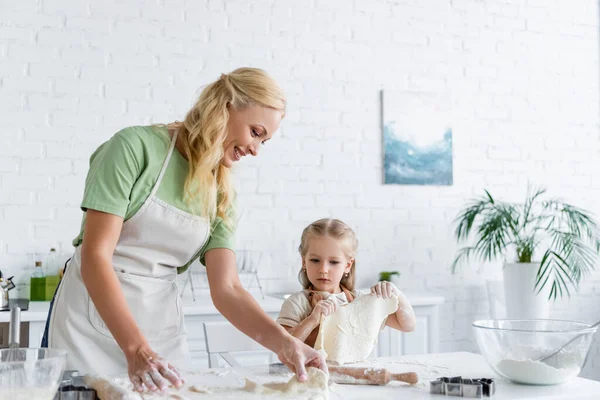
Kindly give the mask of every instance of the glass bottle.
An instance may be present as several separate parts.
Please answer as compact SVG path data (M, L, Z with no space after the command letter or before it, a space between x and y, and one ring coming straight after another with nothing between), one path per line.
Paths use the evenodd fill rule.
M45 301L45 276L41 261L36 261L34 271L31 276L30 283L30 301Z

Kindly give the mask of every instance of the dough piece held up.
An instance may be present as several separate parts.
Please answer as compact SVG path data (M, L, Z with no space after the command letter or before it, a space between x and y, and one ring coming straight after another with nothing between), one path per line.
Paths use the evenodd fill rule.
M340 364L364 361L368 357L376 344L378 335L388 316L396 311L399 303L396 296L384 299L371 294L358 297L352 302L339 308L331 315L324 318L321 323L314 349L323 350L327 353L327 360Z

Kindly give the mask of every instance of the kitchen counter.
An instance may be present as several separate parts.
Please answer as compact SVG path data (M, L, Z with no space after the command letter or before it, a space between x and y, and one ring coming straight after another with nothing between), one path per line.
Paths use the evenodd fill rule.
M430 381L443 376L461 376L465 378L494 378L496 383L496 393L490 400L565 400L598 399L600 391L600 382L576 377L573 381L562 385L542 386L518 385L499 377L493 372L481 355L467 352L455 352L424 355L375 358L353 366L382 367L394 372L404 372L415 371L419 376L419 383L411 386L403 383L393 382L385 386L331 384L330 389L330 399L391 399L416 400L421 399L442 400L448 397L442 395L430 394ZM211 387L220 386L240 386L238 377L246 376L261 383L286 381L290 378L266 374L267 367L252 367L240 370L232 369L188 369L195 372L189 376L188 383Z
M33 302L29 302L29 307L27 311L21 311L21 322L45 322L47 317L49 308L50 302L42 302L37 301ZM4 311L0 313L0 323L10 321L10 311Z
M419 376L419 384L412 386L398 383L394 383L384 387L372 387L348 385L336 385L332 392L341 395L337 397L332 395L331 399L340 398L348 399L371 398L389 399L401 397L406 400L421 399L445 399L443 395L429 394L430 387L429 382L443 376L461 376L465 378L494 378L496 382L496 392L491 400L543 400L547 399L560 400L599 399L600 382L582 378L576 378L570 382L562 385L538 386L515 384L495 374L482 356L478 354L466 352L456 352L454 353L442 353L423 355L392 357L384 357L358 365L372 366L383 366L394 372L401 372L416 371Z

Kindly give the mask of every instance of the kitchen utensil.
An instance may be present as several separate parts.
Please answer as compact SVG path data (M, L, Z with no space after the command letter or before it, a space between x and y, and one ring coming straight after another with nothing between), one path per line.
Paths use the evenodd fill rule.
M538 320L481 320L473 322L473 327L478 346L486 361L497 374L514 382L525 384L542 385L550 385L568 382L579 374L586 360L592 339L598 327L586 323L560 320ZM536 361L552 353L556 348L563 348L559 353L553 357L553 365ZM578 339L568 343L578 335Z
M20 337L21 311L18 305L14 305L11 310L10 314L9 327L9 349L18 349L20 344ZM9 352L6 357L7 362L11 362L16 359L17 353L15 352Z
M9 291L15 288L16 287L12 280L15 277L11 277L5 280L3 278L0 272L0 307L7 307L9 304Z
M473 398L493 397L496 389L494 380L490 378L470 379L464 379L459 376L457 377L442 377L430 382L430 393L435 394Z
M563 352L571 346L575 341L584 337L587 333L582 333L569 340L569 341L555 351L547 355L533 359L536 361L542 362L555 367L560 365L560 352ZM590 328L596 328L600 325L600 321L590 326Z
M19 348L20 340L21 308L17 305L14 305L11 309L10 319L9 324L9 348L14 349Z
M85 383L82 374L81 376L77 370L69 370L64 372L58 391L54 400L98 400L96 390L87 387Z
M397 373L392 373L384 368L362 367L345 367L328 365L330 376L330 380L336 383L341 384L377 385L386 385L391 381L401 381L413 385L418 383L418 377L415 372Z
M20 348L18 349L6 349L0 350L0 398L15 400L52 400L56 394L66 363L66 351L54 349L34 349Z
M376 385L385 385L394 380L414 384L418 383L418 377L416 373L412 372L395 374L390 372L383 368L363 367L345 367L332 365L328 365L331 381L340 384L353 384ZM287 366L282 363L273 363L269 365L269 374L280 374L291 373Z

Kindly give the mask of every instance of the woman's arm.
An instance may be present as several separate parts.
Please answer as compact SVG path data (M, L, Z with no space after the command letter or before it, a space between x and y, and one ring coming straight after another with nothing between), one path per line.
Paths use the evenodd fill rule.
M223 316L231 322L234 326L260 344L277 354L282 362L295 371L301 381L307 378L305 366L314 366L327 372L327 367L323 358L319 353L292 336L281 326L268 316L252 296L241 285L237 271L235 255L230 249L216 248L208 251L205 255L206 268L210 289L211 297L215 306Z
M81 273L86 288L99 314L126 356L132 356L148 344L132 315L127 304L119 281L113 269L112 262L113 254L122 228L123 218L115 215L88 209L85 222L82 252Z
M98 312L127 359L129 376L137 391L143 390L142 381L149 390L165 389L169 382L178 387L183 384L182 378L168 363L153 352L146 339L135 321L127 303L119 281L114 271L112 263L113 254L122 228L123 218L115 215L88 209L86 217L82 247L82 255L81 270L82 278L90 297Z

